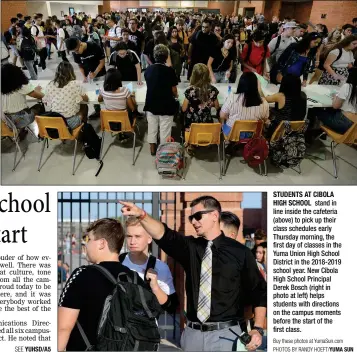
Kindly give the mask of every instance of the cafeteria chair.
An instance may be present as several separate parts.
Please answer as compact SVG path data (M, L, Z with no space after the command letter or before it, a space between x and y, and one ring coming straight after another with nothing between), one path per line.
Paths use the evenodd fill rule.
M223 148L223 176L225 176L228 168L228 163L226 166L226 158L225 147L230 143L241 144L245 144L253 137L260 137L262 133L262 129L257 135L258 124L258 120L236 120L228 136L224 135ZM241 138L241 133L245 133L250 131L254 135L250 138ZM264 164L265 174L263 175L267 176L267 167L266 160L264 160ZM260 175L262 175L261 165L259 165Z
M220 138L221 132L221 123L192 123L190 127L190 131L187 133L185 133L185 142L187 145L200 146L204 146L204 147L212 145L216 145L218 154L219 164L219 179L222 180L222 170L220 150L221 146L220 147L221 142ZM185 154L184 156L184 170L185 168ZM185 176L182 177L185 178Z
M342 135L335 132L323 125L321 125L321 129L332 139L331 144L331 149L334 171L334 176L337 180L338 176L337 161L338 156L337 158L335 151L336 147L340 144L343 144L352 145L357 143L357 123L356 121L349 129L346 133ZM356 166L352 165L356 168L357 168Z
M304 127L306 123L306 120L301 120L303 121L281 121L271 137L270 142L275 142L284 136L286 132L286 130L285 126L287 122L290 124L291 130L292 131L298 131ZM293 167L292 169L300 174L301 174L301 168L299 163L297 171Z
M6 137L12 140L15 144L16 149L15 147L14 163L12 171L15 171L17 165L16 165L18 149L21 153L23 157L24 156L19 145L19 136L17 131L17 129L15 133L14 130L7 126L7 125L2 119L1 121L1 137ZM12 127L15 129L15 126Z
M72 131L71 133L62 117L36 116L35 118L38 125L40 138L43 138L43 143L39 162L38 166L38 170L40 173L42 159L46 143L48 149L48 140L61 140L63 141L68 140L74 140L75 142L73 157L72 175L76 174L75 173L75 166L77 147L78 141L78 137L82 128L84 124L83 123Z
M134 118L132 126L129 119L129 116L127 110L119 111L101 110L100 115L101 120L102 142L100 156L100 160L102 160L102 151L104 143L105 132L108 132L112 134L112 136L116 135L120 133L133 133L133 154L132 165L135 165L135 152L136 134L135 130L136 124L136 118Z

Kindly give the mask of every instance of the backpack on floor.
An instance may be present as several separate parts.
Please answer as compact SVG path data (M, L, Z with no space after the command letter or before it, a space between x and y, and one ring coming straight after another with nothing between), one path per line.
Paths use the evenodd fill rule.
M108 295L104 303L100 320L99 321L95 345L91 345L79 322L77 320L77 326L87 347L86 351L157 351L160 344L160 335L156 320L162 311L162 309L156 297L150 290L138 285L139 276L135 271L133 282L126 272L119 273L117 279L106 269L99 265L93 265L93 267L100 271L114 286L112 293Z
M278 167L283 168L292 168L298 166L304 158L306 150L305 138L304 134L310 121L306 120L305 124L300 130L296 131L291 131L291 126L289 121L285 121L285 135L276 141L270 143L270 156L272 164Z
M260 165L264 163L264 161L268 158L269 152L269 147L268 143L265 138L261 136L261 132L263 127L263 122L259 121L255 135L248 141L244 147L243 156L244 160L247 162L250 167L255 167Z
M174 177L178 176L179 170L183 169L183 165L184 147L180 143L176 142L172 138L167 142L159 145L156 154L156 160L155 160L158 173L163 176L168 177Z
M89 159L95 159L99 160L100 156L100 152L101 148L102 138L98 136L94 129L92 125L85 123L82 128L83 138L84 147L84 151L86 155Z

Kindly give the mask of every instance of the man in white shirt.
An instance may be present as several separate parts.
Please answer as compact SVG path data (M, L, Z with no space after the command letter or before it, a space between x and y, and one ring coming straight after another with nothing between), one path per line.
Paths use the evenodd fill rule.
M121 34L121 30L119 26L117 26L113 19L108 19L107 22L108 27L110 28L107 37L103 37L107 40L110 40L110 49L111 53L113 53L118 42L122 40Z
M271 55L271 64L273 64L278 61L281 55L284 51L290 44L295 43L295 41L293 37L295 28L296 28L296 23L294 22L288 22L283 26L283 30L282 34L272 39L268 45Z
M34 24L31 28L31 34L35 40L37 47L39 51L40 63L41 68L42 66L42 70L46 70L46 59L47 55L46 44L46 37L43 32L41 26L42 17L38 15L37 14L34 18Z
M149 246L152 242L152 238L146 231L136 217L129 217L126 223L126 236L129 253L124 253L119 256L119 260L130 269L137 272L141 278L149 284L153 293L154 293L163 309L170 313L175 313L178 304L178 300L170 270L167 264L149 255ZM150 264L154 261L155 261L154 265ZM155 268L150 268L152 265Z
M55 26L57 30L57 42L58 52L58 56L62 58L63 61L67 61L68 63L68 60L66 56L66 51L65 40L66 38L65 33L63 28L61 28L61 22L60 20L56 20L55 22Z

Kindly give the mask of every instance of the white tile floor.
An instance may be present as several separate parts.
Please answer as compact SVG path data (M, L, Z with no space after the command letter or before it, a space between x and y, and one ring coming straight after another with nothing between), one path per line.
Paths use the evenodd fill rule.
M188 158L186 179L176 180L164 179L157 174L153 157L149 154L149 147L146 141L147 125L145 119L139 122L142 143L138 141L136 150L138 154L135 166L132 166L132 140L122 144L116 140L107 153L106 152L113 139L107 133L103 150L105 154L104 161L104 166L99 176L95 177L98 164L95 160L87 159L79 145L77 156L76 174L72 177L72 159L74 142L68 142L64 145L56 141L50 141L49 148L45 150L42 169L38 172L37 167L41 150L41 144L34 140L33 136L28 136L21 144L22 151L26 151L25 157L20 160L15 171L12 172L15 147L10 140L1 140L1 163L2 185L41 185L45 184L52 185L151 185L161 184L176 185L188 184L193 185L225 184L230 185L279 184L283 185L298 184L310 185L315 184L348 185L357 184L357 149L343 145L337 147L337 154L345 160L338 160L339 178L335 179L333 175L333 167L329 145L329 141L316 141L313 148L309 148L309 153L327 159L322 160L309 157L301 163L302 175L292 170L279 170L268 164L268 177L260 176L258 169L253 169L242 163L243 157L234 157L230 163L226 176L219 180L219 171L217 153L217 149L213 147L199 149L193 158ZM59 61L55 52L52 60L47 61L48 67L45 72L39 72L39 79L50 79L54 77L54 73ZM99 119L89 121L99 134ZM74 64L76 73L80 78L78 68ZM173 136L177 135L177 130L173 129Z

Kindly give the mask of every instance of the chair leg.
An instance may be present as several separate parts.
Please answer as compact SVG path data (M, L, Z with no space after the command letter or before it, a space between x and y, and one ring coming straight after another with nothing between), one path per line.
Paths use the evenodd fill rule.
M15 171L16 165L17 156L18 150L17 146L14 147L16 147L15 150L14 161L13 170L11 171Z
M182 178L184 181L186 177L185 175L186 167L185 152L185 148L183 148L183 171Z
M334 176L337 180L338 176L337 163L337 158L335 152L335 150L336 146L334 141L332 141L331 144L331 151L333 160L334 172Z
M222 146L223 162L223 166L222 175L225 176L226 176L226 162L225 147L225 141L223 141Z
M262 168L260 163L259 165L259 171L261 177L262 175Z
M135 148L136 138L136 134L137 133L133 132L133 162L132 164L134 167L135 163Z
M222 168L221 157L220 153L221 155L221 149L220 151L221 146L219 143L217 146L218 155L219 163L219 179L222 180Z
M46 137L43 141L43 143L41 153L39 162L38 167L38 171L40 172L41 163L44 151L44 149L46 145L46 142L48 146L48 140Z
M265 159L264 162L264 168L265 174L263 175L267 176L267 164Z
M103 130L102 135L101 147L100 151L99 160L102 160L102 149L103 151L104 141L105 133Z
M72 175L76 174L75 173L75 164L76 158L77 146L78 142L76 138L75 140L75 144L73 158L73 164Z

